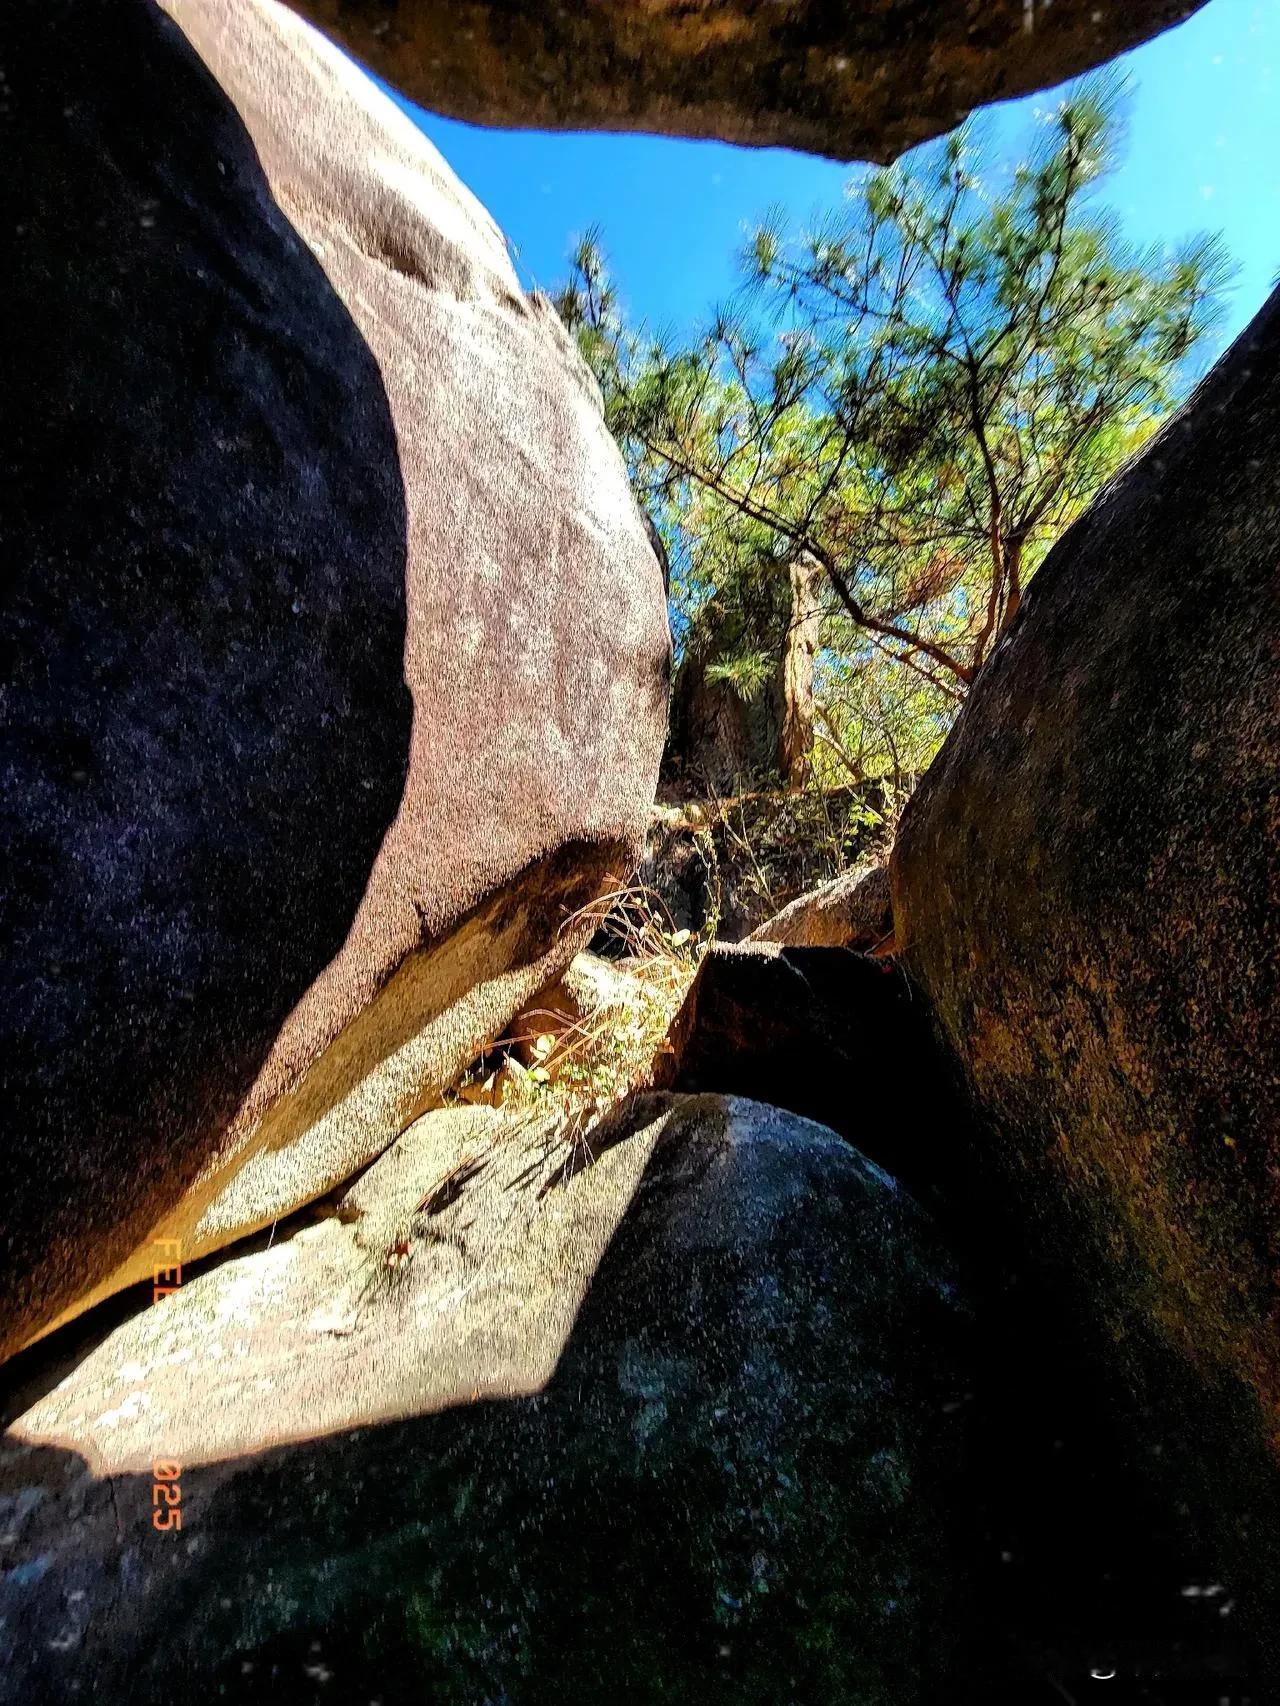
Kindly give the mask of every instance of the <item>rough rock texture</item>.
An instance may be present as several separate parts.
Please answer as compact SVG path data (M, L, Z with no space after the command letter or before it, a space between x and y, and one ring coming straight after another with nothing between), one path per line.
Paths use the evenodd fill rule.
M777 1105L838 1129L912 1188L931 1192L950 1183L960 1109L945 1059L937 1047L922 1005L894 966L839 948L781 947L773 942L736 945L714 944L704 957L670 1034L672 1050L662 1081L680 1091L742 1094Z
M427 1115L382 1158L329 1218L272 1247L226 1259L118 1327L53 1389L46 1369L0 1447L0 1700L31 1706L69 1698L71 1685L132 1702L373 1700L407 1702L664 1700L902 1702L936 1699L966 1627L966 1571L958 1566L968 1321L926 1219L899 1187L828 1130L747 1101L648 1097L576 1153L478 1110ZM153 1532L151 1465L157 1454L181 1460L181 1532ZM51 1354L53 1340L10 1367ZM387 1264L410 1241L409 1262Z
M19 328L6 377L5 683L0 858L6 872L5 975L0 991L5 1136L0 1217L0 1353L73 1305L149 1266L144 1240L160 1222L189 1256L285 1212L370 1159L581 942L564 921L632 852L652 797L665 720L666 625L660 573L587 374L547 305L522 296L497 229L411 123L324 39L270 0L173 0L177 24L147 0L22 0L5 11L6 315Z
M700 608L697 622L688 629L672 685L667 743L662 764L660 788L665 795L682 798L734 795L753 789L801 789L812 780L814 668L820 641L822 570L811 558L801 555L760 586L748 612L713 600ZM773 659L761 689L744 698L741 686L718 672L748 651Z
M1278 293L1177 416L1057 546L1037 575L1018 622L982 674L948 742L905 813L892 864L898 943L993 1127L985 1158L1011 1175L1039 1256L1058 1263L1087 1294L1141 1395L1191 1462L1196 1508L1220 1517L1236 1580L1263 1597L1280 1583L1280 1465L1277 1461L1280 1365L1275 1286L1280 1248L1280 306Z
M893 929L890 880L887 864L856 867L819 888L798 897L768 921L751 932L748 941L812 947L844 947L867 952L890 938Z
M762 695L750 705L732 683L708 676L709 666L717 660L690 645L684 655L673 679L667 744L662 767L663 783L686 793L707 796L736 794L769 774L777 743L776 718L770 696Z
M1197 0L939 0L850 0L841 6L813 0L621 0L560 5L529 0L302 0L298 7L417 103L471 122L535 127L651 131L805 149L846 158L884 160L955 125L973 106L1055 84L1105 61L1197 10Z
M980 1536L963 1564L974 1593L972 1647L943 1700L1022 1702L1091 1696L1097 1671L1115 1669L1122 1686L1155 1699L1206 1698L1256 1698L1264 1661L1214 1563L1197 1471L1176 1458L1200 1437L1178 1437L1183 1417L1157 1402L1135 1408L1111 1349L1061 1272L1028 1259L1045 1233L1041 1204L992 1185L989 1127L973 1118L918 996L893 969L846 951L745 946L711 951L676 1029L679 1089L751 1092L836 1124L865 1152L895 1172L927 1208L957 1262L963 1294L973 1305L972 1382L966 1393L969 1491L979 1508ZM1150 1475L1158 1462L1174 1474Z

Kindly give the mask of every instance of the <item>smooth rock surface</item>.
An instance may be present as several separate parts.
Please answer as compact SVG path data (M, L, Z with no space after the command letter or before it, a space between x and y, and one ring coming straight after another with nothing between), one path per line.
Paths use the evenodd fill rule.
M299 0L299 8L418 104L470 122L530 127L647 131L801 149L847 158L886 160L958 123L973 106L1056 84L1102 63L1197 10L1197 0L932 0L854 0L835 6L814 0L613 0L598 4L549 5L537 0Z
M470 1702L649 1700L905 1702L934 1699L966 1634L966 1570L955 1563L963 1515L967 1316L927 1219L893 1182L827 1129L744 1100L645 1096L576 1148L485 1110L442 1111L422 1119L341 1200L334 1215L273 1246L222 1260L76 1355L57 1386L32 1349L0 1454L0 1700L37 1706L85 1691L136 1702L356 1700ZM181 1532L153 1532L151 1460L181 1459Z
M661 575L587 372L548 305L522 294L498 230L410 121L321 36L271 0L172 0L172 19L150 0L17 0L3 22L7 95L0 115L14 243L5 289L15 338L3 453L11 488L0 639L5 661L0 858L6 870L6 972L0 992L5 1144L0 1212L0 1352L147 1270L152 1233L178 1237L188 1261L333 1186L383 1148L586 939L571 916L630 861L642 835L663 742L668 644Z
M906 810L893 857L894 917L905 964L966 1074L991 1131L974 1162L1016 1202L1035 1261L1053 1266L1123 1370L1146 1419L1151 1467L1181 1462L1186 1501L1217 1538L1230 1584L1250 1593L1271 1632L1280 1577L1280 1350L1275 1287L1280 1257L1280 294L1276 295L1169 424L1055 547L1036 577L1017 623L981 674L946 746Z

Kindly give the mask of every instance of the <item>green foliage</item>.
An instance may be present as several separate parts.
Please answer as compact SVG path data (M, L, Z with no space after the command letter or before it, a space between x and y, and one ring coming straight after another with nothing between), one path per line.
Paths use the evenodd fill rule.
M558 306L596 374L639 495L662 529L673 565L673 612L678 638L715 626L714 669L749 696L764 688L763 660L780 658L787 624L787 565L806 552L824 571L823 648L819 666L819 761L844 779L918 769L936 747L976 675L1016 615L1026 586L1053 541L1183 396L1231 271L1218 238L1197 236L1172 253L1133 250L1091 193L1111 166L1120 132L1121 89L1099 77L1078 86L1049 118L1023 163L1002 183L983 181L980 125L972 123L908 161L852 179L843 204L806 233L772 214L745 245L743 289L692 344L669 349L626 327L596 236L583 240Z
M776 672L776 660L767 652L743 652L731 657L723 658L709 666L706 673L708 680L724 682L732 686L745 703L754 703L771 683Z

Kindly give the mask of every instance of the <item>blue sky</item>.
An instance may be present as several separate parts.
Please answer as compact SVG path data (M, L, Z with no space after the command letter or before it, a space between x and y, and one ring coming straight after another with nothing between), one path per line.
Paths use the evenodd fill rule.
M623 300L632 317L672 331L697 326L736 283L735 257L746 226L773 204L783 204L798 220L838 199L850 167L793 153L646 137L482 130L408 109L461 177L486 205L510 239L525 283L550 289L562 279L573 237L599 224ZM1224 328L1234 335L1260 306L1280 270L1280 0L1212 0L1186 23L1130 54L1121 62L1133 82L1124 163L1104 191L1134 242L1171 244L1198 230L1220 229L1241 268ZM990 124L995 159L1013 158L1018 140L1053 98L1045 93L995 109Z

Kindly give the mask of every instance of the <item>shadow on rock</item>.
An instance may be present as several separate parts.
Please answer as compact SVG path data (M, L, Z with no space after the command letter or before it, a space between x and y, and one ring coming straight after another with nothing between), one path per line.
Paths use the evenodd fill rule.
M417 1242L404 1284L381 1286L358 1335L366 1392L386 1361L391 1381L443 1378L450 1392L437 1412L182 1468L182 1531L152 1533L149 1473L92 1478L80 1453L9 1434L3 1459L6 1524L20 1536L5 1560L6 1700L62 1701L77 1679L104 1697L138 1701L511 1700L915 1701L933 1698L967 1640L964 1463L967 1318L926 1218L893 1183L822 1128L746 1101L655 1097L641 1101L606 1149L556 1189L499 1190L494 1175L527 1159L475 1112L436 1125L401 1165L392 1151L365 1179L363 1200L294 1258L300 1272L340 1239L364 1235L372 1251ZM258 1413L290 1410L301 1361L285 1353L237 1367L230 1320L221 1359L189 1364L187 1403L200 1427L241 1378L264 1381ZM605 1238L576 1318L554 1336L553 1372L524 1395L473 1398L488 1370L488 1386L527 1379L567 1282L542 1268L559 1230L566 1262ZM471 1158L488 1130L491 1160L437 1217L445 1233L469 1231L476 1265L425 1236L422 1183L446 1159ZM229 1294L201 1280L149 1313L181 1355L181 1320ZM148 1343L122 1332L98 1353L104 1382ZM69 1417L101 1400L88 1363L60 1396ZM219 1272L245 1296L252 1274L230 1261ZM411 1368L449 1343L450 1369ZM458 1273L475 1281L469 1309L455 1297ZM276 1295L286 1315L289 1279L281 1267Z
M341 947L404 790L412 709L404 684L406 519L396 434L376 359L314 256L278 208L241 117L167 17L141 0L43 1L11 7L6 23L8 186L22 264L7 271L7 315L21 330L7 377L10 552L0 634L7 676L0 852L7 873L6 973L0 997L6 1128L0 1307L10 1348L126 1256L205 1165L297 1002Z
M1248 1432L1232 1424L1251 1404L1248 1390L1224 1380L1212 1397L1213 1430L1206 1432L1168 1398L1180 1385L1154 1334L1122 1345L1100 1340L1087 1299L1060 1283L1054 1271L1088 1236L1087 1224L1066 1236L1014 1193L991 1188L991 1126L974 1112L930 1021L926 1004L899 969L846 950L748 944L709 951L673 1028L672 1078L677 1091L750 1094L827 1123L906 1183L934 1218L956 1259L974 1309L970 1430L973 1495L983 1506L982 1533L967 1562L985 1629L965 1685L1008 1690L1017 1702L1093 1687L1092 1671L1115 1672L1111 1693L1151 1701L1214 1700L1234 1686L1256 1682L1266 1662L1257 1645L1269 1621L1256 1607L1246 1616L1247 1568L1225 1582L1214 1560L1216 1513L1199 1497L1207 1441L1231 1439L1233 1453L1247 1451ZM1242 1534L1239 1552L1265 1551L1275 1522L1259 1509L1254 1535ZM1164 1375L1134 1392L1133 1372L1146 1363Z

